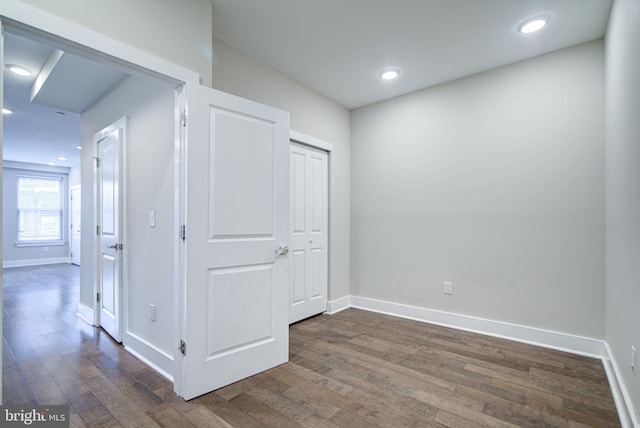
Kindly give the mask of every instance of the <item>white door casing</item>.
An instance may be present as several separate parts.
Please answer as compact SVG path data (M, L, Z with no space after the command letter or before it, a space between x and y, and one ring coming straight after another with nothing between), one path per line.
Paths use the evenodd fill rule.
M118 342L122 341L122 301L124 234L123 207L123 188L124 184L122 155L126 132L126 118L123 118L99 132L94 137L96 149L96 160L95 164L96 172L95 192L96 204L96 257L95 281L97 293L97 323Z
M71 253L71 263L80 266L81 244L81 189L80 185L70 187L71 201L70 229Z
M178 393L187 400L281 364L288 360L288 266L287 261L288 221L288 149L289 113L205 87L187 84L187 106L185 184L186 238L183 248L185 272L182 318L182 336L185 344Z
M4 24L0 19L0 109L2 108L4 103L3 84L1 84L4 80ZM0 117L0 151L3 151L3 119L1 114ZM4 299L3 298L2 276L0 274L0 300ZM3 343L0 341L0 365L2 365ZM0 403L4 402L3 399L2 388L0 388ZM2 370L0 370L0 384L4 384L3 381ZM2 248L0 245L0 260L3 260ZM3 180L0 176L0 188L3 188ZM3 231L0 227L0 241L3 237ZM0 329L3 328L3 322L1 317L0 320Z
M328 156L327 152L292 142L290 148L290 279L290 305L289 322L293 323L326 311L328 286Z

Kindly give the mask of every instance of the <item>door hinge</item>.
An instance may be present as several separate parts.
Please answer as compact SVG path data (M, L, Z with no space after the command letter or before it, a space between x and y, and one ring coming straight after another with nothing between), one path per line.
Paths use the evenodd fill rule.
M180 238L182 241L186 241L186 225L182 225L180 228Z
M180 124L184 127L186 127L187 123L187 116L186 111L183 110L181 114L180 120Z
M101 161L99 157L94 157L94 158L96 162L96 168L100 168L101 164Z
M186 344L184 340L180 340L179 348L178 348L180 352L183 356L186 356Z
M97 225L96 229L98 237L100 234L100 225Z
M100 300L100 293L98 292L96 296L97 301L99 304Z

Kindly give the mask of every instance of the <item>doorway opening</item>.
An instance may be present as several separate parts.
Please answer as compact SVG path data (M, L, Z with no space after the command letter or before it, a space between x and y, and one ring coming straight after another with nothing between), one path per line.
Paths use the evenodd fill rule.
M82 234L82 224L90 225L91 213L89 199L82 204L82 182L88 179L82 172L82 149L91 151L91 146L82 141L81 123L82 115L129 76L125 73L64 51L63 46L8 28L4 35L3 63L20 66L24 72L19 75L6 71L4 81L3 106L12 112L4 117L3 138L4 194L10 193L13 181L6 170L7 166L28 175L60 177L59 214L55 217L43 211L31 219L36 230L50 228L54 220L60 231L55 243L39 237L25 246L11 243L25 226L24 221L12 219L10 206L3 206L3 266L37 266L56 263L71 263L80 265L90 257L91 245L85 242L88 234ZM81 294L77 303L79 315L91 323L96 321L87 305L82 305L82 290L86 296L90 277L80 274ZM89 189L93 184L89 181L84 187ZM43 192L36 188L35 195ZM27 206L35 204L26 200Z
M131 171L123 171L122 185L132 184L132 202L122 212L122 224L132 223L138 231L129 242L118 242L124 262L119 292L122 298L113 300L121 315L117 322L124 346L167 378L172 379L174 335L166 335L175 330L174 281L174 252L164 250L175 246L177 185L175 120L176 90L183 82L109 59L84 46L42 33L37 29L13 22L4 29L5 46L15 42L29 45L29 49L5 49L6 53L16 51L26 55L32 49L41 56L33 62L34 77L23 85L22 104L14 102L9 80L5 79L6 89L3 95L3 106L14 109L12 116L4 118L3 142L5 154L12 153L14 136L23 134L32 144L22 144L23 154L33 156L34 160L20 159L13 161L43 165L45 155L58 149L52 138L42 140L42 146L38 145L34 136L26 137L30 131L52 136L58 134L30 109L35 109L63 123L62 131L73 134L73 138L65 138L71 154L56 155L54 161L63 163L56 157L77 158L77 165L45 165L41 168L58 169L67 177L64 187L63 210L63 264L80 264L79 289L76 314L93 326L101 326L99 286L94 279L98 251L95 246L96 228L99 224L93 204L95 167L93 150L95 134L119 117L128 117L132 126L129 131L132 143L128 149ZM68 220L73 216L72 194L81 201L79 210L80 222ZM158 313L151 319L149 310L128 312L128 306L148 308L153 305ZM131 264L127 262L129 244L140 250ZM34 85L35 75L40 75L43 70L47 71L46 83ZM158 214L153 226L148 221L150 211ZM72 75L66 72L68 64L78 69ZM3 56L3 60L18 62L18 58ZM41 86L35 98L31 94L36 86ZM62 73L56 73L56 67L62 67ZM13 235L5 230L4 238ZM92 98L81 97L93 92Z

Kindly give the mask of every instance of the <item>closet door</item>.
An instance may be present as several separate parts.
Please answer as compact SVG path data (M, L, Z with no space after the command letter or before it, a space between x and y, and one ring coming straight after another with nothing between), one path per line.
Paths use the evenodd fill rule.
M328 284L328 156L326 152L291 142L290 151L290 246L290 279L291 283L290 294L289 322L293 323L326 311Z

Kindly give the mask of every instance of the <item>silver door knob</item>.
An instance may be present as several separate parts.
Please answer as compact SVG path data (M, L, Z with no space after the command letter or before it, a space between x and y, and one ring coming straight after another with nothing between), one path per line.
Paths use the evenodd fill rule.
M286 255L289 251L288 246L280 246L279 248L275 250L275 253L279 255Z

